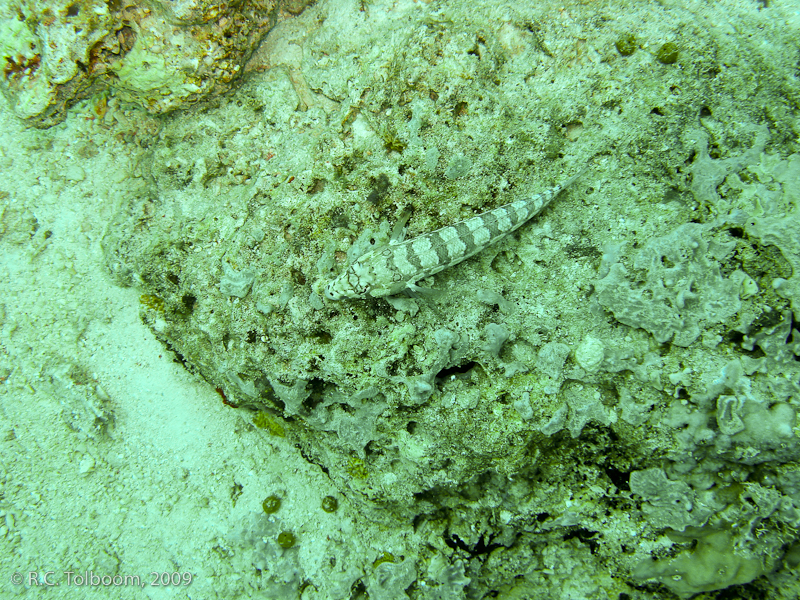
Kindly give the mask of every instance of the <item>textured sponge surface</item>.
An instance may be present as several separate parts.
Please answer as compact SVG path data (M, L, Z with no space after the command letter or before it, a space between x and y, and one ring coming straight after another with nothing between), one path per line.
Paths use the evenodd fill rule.
M739 270L726 277L721 274L719 264L709 257L720 258L732 252L735 244L732 240L707 240L710 226L688 223L679 227L670 234L651 240L636 256L633 264L635 271L631 272L619 262L610 265L607 275L597 283L597 297L600 304L612 312L617 320L630 326L642 328L650 332L660 344L671 340L678 346L686 347L696 340L705 324L721 323L740 309L739 289L746 276Z

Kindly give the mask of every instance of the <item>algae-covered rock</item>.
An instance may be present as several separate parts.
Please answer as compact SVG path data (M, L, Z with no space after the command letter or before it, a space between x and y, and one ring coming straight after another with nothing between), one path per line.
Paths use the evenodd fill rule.
M246 60L278 20L278 8L275 0L259 0L255 2L201 2L197 0L174 2L147 0L108 2L97 0L51 0L44 2L13 0L0 5L0 59L4 64L2 88L18 116L38 127L47 127L63 120L69 106L94 93L114 94L124 101L135 103L151 113L161 113L185 106L202 98L229 90L242 71Z

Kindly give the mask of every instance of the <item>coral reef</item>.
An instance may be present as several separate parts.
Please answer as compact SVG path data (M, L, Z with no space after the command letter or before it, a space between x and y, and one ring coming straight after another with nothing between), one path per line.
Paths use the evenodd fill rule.
M18 115L38 127L46 127L64 120L68 107L94 94L100 96L113 95L125 102L132 102L155 114L190 105L203 98L230 90L241 74L248 58L278 20L291 15L273 0L250 2L202 2L198 0L171 2L156 0L109 2L89 0L34 2L26 0L14 0L0 5L0 56L4 69L0 87Z
M771 598L787 597L798 566L800 410L800 245L797 83L791 51L774 61L759 43L744 36L729 40L706 10L633 4L624 19L595 4L548 12L534 6L496 7L455 2L441 6L402 4L387 12L315 5L292 22L304 32L300 68L313 99L302 99L292 69L271 68L201 114L167 119L150 155L148 193L120 199L102 245L113 277L163 301L162 311L143 304L141 315L160 339L252 421L276 425L366 519L405 533L382 561L340 532L297 534L296 544L280 545L278 533L293 530L254 507L253 522L233 538L244 548L237 564L266 575L251 586L278 595L313 583L315 598L554 598L657 598L745 586ZM539 217L502 242L428 282L441 292L435 297L331 302L323 297L324 285L358 254L388 242L393 224L411 209L410 237L549 187L594 155L594 166ZM786 42L777 22L794 18L780 9L725 5L741 30L765 29ZM632 23L655 23L630 37ZM793 110L776 98L794 98Z

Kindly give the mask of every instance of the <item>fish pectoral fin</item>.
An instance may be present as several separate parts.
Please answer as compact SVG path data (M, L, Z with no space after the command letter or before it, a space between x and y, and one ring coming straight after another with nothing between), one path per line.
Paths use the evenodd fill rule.
M404 241L407 229L407 224L412 214L411 209L405 208L392 229L390 240L390 244L398 244Z
M446 294L443 290L427 287L418 286L415 284L409 283L404 291L410 297L419 299L436 300L441 298Z

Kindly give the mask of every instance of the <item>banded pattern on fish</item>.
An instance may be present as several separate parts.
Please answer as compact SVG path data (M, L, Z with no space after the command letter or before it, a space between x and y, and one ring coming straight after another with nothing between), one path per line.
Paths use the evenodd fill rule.
M500 240L523 225L543 210L562 191L584 173L585 168L566 181L528 199L514 201L471 218L404 241L394 241L385 246L369 251L356 259L342 274L326 286L325 295L328 299L335 300L346 298L377 298L395 295L407 289L412 291L417 289L416 282L461 262Z

